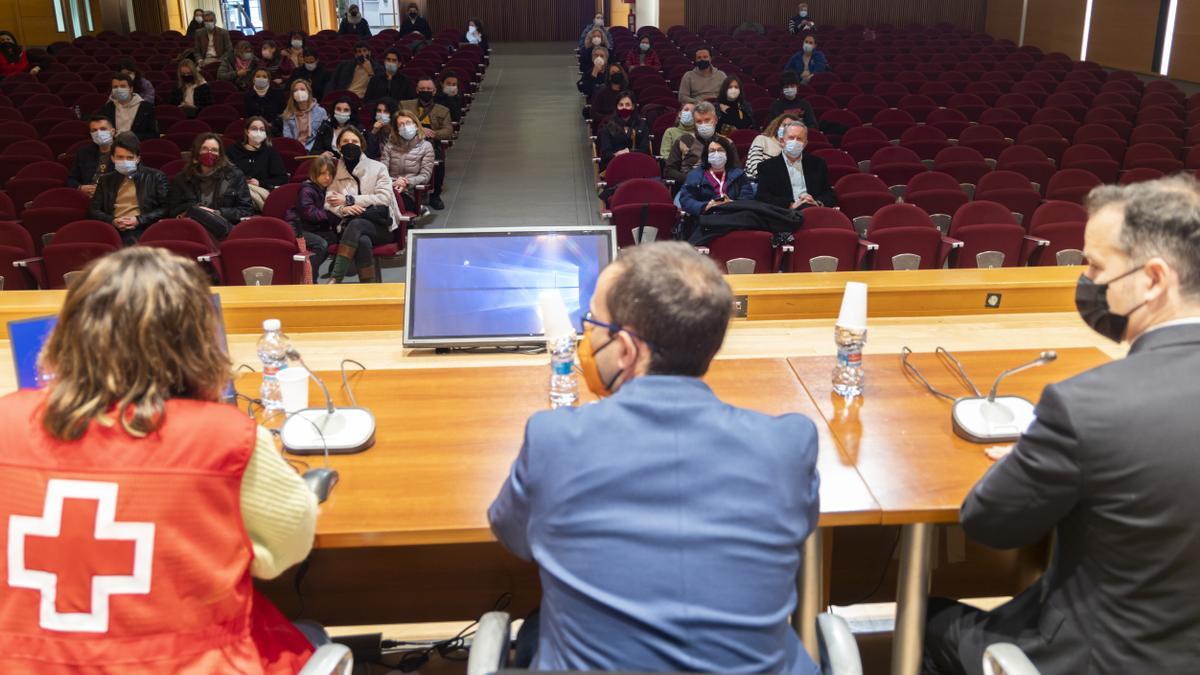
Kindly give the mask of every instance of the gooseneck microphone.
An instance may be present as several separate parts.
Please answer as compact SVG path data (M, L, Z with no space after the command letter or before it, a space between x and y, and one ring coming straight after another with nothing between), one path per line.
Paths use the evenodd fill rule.
M1037 358L1030 362L1007 370L1001 373L996 379L991 389L987 398L989 403L994 403L996 399L999 386L1002 380L1011 375L1039 366L1055 361L1058 354L1054 351L1043 351Z
M339 408L335 406L327 386L305 363L295 348L288 350L287 357L299 363L318 384L325 398L326 407L320 408L306 408L290 415L280 430L280 436L284 446L290 453L303 455L323 454L352 454L368 449L374 444L376 425L374 417L368 409L356 405Z
M293 347L289 347L286 353L288 359L298 362L308 373L311 379L315 381L321 389L326 401L328 413L331 415L335 413L336 409L329 391L323 380L316 376L315 372L307 366L300 353Z

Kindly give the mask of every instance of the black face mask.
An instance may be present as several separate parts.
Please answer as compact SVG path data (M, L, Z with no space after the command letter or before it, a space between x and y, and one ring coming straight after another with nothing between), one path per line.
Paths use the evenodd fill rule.
M186 75L182 75L181 78L183 82L187 82L189 83L194 81L195 77L193 74L188 74Z
M408 16L412 19L418 18L417 17L419 12L415 11L409 11Z
M432 101L434 97L434 93L427 91L422 91L417 93L418 99L423 103L428 103Z
M1097 333L1119 344L1123 340L1128 324L1128 319L1132 314L1145 305L1144 301L1122 316L1111 311L1107 298L1107 291L1112 284L1141 270L1141 267L1137 267L1103 284L1098 284L1082 274L1077 283L1075 298L1076 307L1083 320Z
M615 85L624 85L625 81L624 75L618 72L619 73L613 73L610 77L610 82Z
M362 55L356 55L355 58L356 63L361 64L362 64L366 61L366 57Z
M358 163L362 156L362 151L361 147L352 143L347 143L340 148L340 152L343 159L347 166L352 167Z
M701 70L707 70L711 65L710 61L706 60L699 59L695 61L695 67Z

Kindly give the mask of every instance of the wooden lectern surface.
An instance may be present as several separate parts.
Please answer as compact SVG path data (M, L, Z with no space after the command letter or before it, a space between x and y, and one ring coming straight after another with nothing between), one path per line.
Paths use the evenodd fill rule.
M330 463L340 473L340 481L323 507L318 523L317 546L329 548L471 543L492 541L485 512L502 485L521 446L525 422L531 414L547 407L546 367L497 367L375 370L350 377L356 400L372 410L377 420L376 446L360 454L332 457ZM813 418L821 435L820 471L822 479L822 525L874 524L880 522L879 508L855 469L840 455L827 425L784 359L748 359L716 362L706 379L724 402L772 414L798 412ZM336 373L319 373L331 385L336 404L349 404ZM261 380L248 374L237 381L241 393L252 394ZM322 394L314 383L310 388L310 405L320 405ZM311 466L323 465L320 455L300 458ZM593 398L584 390L585 401Z
M905 374L899 355L874 354L863 357L867 378L865 394L848 403L832 391L828 358L810 357L788 359L837 439L843 456L852 461L882 508L882 523L957 522L961 501L992 463L983 452L988 445L975 444L956 436L951 426L951 402L929 393L919 381ZM1000 395L1018 395L1037 403L1044 387L1109 361L1109 357L1095 348L1059 350L1057 361L1006 378L1000 386ZM998 373L1033 360L1040 352L1029 350L1003 350L999 351L954 353L976 385L986 396ZM935 388L956 397L973 395L939 356L929 352L912 354L908 359Z

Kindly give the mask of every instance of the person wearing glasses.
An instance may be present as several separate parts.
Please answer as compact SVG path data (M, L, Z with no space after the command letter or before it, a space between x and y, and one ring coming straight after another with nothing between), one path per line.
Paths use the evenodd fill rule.
M732 292L714 263L683 242L659 242L629 248L600 274L584 319L579 354L587 387L602 400L594 404L537 412L527 422L523 446L488 514L493 533L510 552L539 564L543 596L542 609L527 619L518 639L517 666L536 670L818 673L787 620L797 601L795 584L805 539L816 525L818 513L817 437L813 422L800 414L770 416L724 404L702 379L723 341L732 310Z

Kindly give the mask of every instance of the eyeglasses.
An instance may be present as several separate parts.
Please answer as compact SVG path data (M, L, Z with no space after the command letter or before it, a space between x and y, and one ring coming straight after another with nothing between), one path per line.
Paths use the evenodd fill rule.
M656 352L657 348L651 343L635 333L618 324L608 323L594 319L591 311L588 311L581 319L584 329L589 325L609 329L610 335L620 332L624 332L635 338L640 340L646 344L652 351Z

